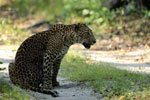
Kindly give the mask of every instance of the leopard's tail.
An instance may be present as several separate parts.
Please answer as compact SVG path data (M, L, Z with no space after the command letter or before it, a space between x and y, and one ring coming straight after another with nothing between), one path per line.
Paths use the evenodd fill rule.
M12 62L10 63L9 64L8 68L10 80L15 84L16 84L16 80L14 76L15 76L14 73L14 63Z
M59 95L60 94L56 91L49 90L40 88L38 88L30 86L31 87L28 87L30 90L42 93L47 94L49 94L54 97L58 97Z

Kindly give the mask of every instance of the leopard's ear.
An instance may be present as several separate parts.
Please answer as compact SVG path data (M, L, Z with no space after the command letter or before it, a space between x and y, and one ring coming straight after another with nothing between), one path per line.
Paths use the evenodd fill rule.
M79 31L81 26L81 23L77 23L79 24L75 24L75 32Z

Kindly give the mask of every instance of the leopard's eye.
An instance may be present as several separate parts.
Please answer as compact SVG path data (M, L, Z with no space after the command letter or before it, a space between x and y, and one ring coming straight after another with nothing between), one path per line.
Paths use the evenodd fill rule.
M86 32L87 35L90 35L90 32Z

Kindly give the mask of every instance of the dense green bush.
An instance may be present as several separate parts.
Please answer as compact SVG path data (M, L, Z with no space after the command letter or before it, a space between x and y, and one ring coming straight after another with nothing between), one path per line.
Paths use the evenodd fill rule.
M98 0L80 0L82 1L76 0L64 0L64 4L65 4L63 12L65 13L63 14L67 14L65 15L69 14L69 16L73 15L73 14L79 17L79 16L84 18L83 21L87 23L95 22L93 23L98 24L105 22L109 20L112 20L115 16L115 14L114 14L107 9L107 8L102 5L102 4L103 3Z
M110 12L107 8L103 6L103 3L99 0L55 0L57 1L51 0L31 0L15 0L15 1L12 6L12 8L16 9L17 12L22 15L26 15L26 13L31 14L36 14L42 16L42 15L47 18L49 19L54 18L56 18L56 16L60 16L64 18L64 19L74 17L81 17L83 22L89 23L93 23L98 24L109 21L109 20L113 20L113 19L115 16L114 12Z
M43 0L13 0L15 1L12 5L11 7L16 10L19 14L23 16L28 15L37 15L41 17L44 17L48 19L52 19L58 21L58 19L61 19L61 21L67 23L66 21L70 20L71 18L75 18L75 19L79 18L79 22L80 21L87 23L102 24L107 24L114 20L114 18L116 18L118 11L117 12L111 11L107 8L104 6L106 2L105 0ZM143 11L147 17L148 15L149 17L149 11L145 10ZM129 9L136 10L136 8L134 7L128 6L127 8ZM118 9L119 11L119 13L121 13L123 9Z
M125 16L121 16L124 14L125 15L123 8L118 9L115 11L111 11L106 7L105 6L106 0L13 0L13 1L12 5L8 7L10 11L11 10L14 10L19 16L20 17L21 16L28 20L27 18L27 16L32 16L33 19L42 19L50 21L50 23L54 24L59 23L67 24L78 23L84 23L89 24L93 31L93 33L96 33L96 36L100 38L109 38L109 35L111 38L113 34L111 33L115 33L117 29L120 30L125 26L122 26L128 23L126 22L132 22L132 20L139 19L141 19L142 20L138 22L140 22L146 18L146 19L150 18L150 11L147 10L143 8L142 11L138 9L135 8L138 6L134 6L134 4L127 6L127 10L131 11L131 14ZM6 30L6 28L3 28L4 25L3 24L0 28L2 28L4 30ZM131 32L125 32L122 34L127 33L131 34ZM107 36L103 36L105 35L105 32ZM1 39L0 39L1 42L3 40ZM10 26L11 27L9 23L8 26ZM134 13L132 13L133 10ZM28 17L28 18L32 18L30 17ZM17 32L20 33L22 32Z

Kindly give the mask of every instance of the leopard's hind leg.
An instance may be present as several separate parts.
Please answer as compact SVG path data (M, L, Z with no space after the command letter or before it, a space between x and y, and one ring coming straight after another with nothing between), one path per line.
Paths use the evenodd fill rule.
M28 73L28 77L25 78L24 83L23 81L21 85L19 80L18 82L17 80L14 70L15 72L14 63L10 63L9 66L9 75L10 79L15 85L19 85L21 88L25 89L29 89L33 91L40 92L40 93L49 94L54 97L58 97L59 95L60 94L56 91L48 90L49 89L44 89L40 87L38 86L40 85L36 85L32 83L30 79L34 79L32 78L36 75L32 74L32 76L29 71ZM33 80L34 82L37 80Z

